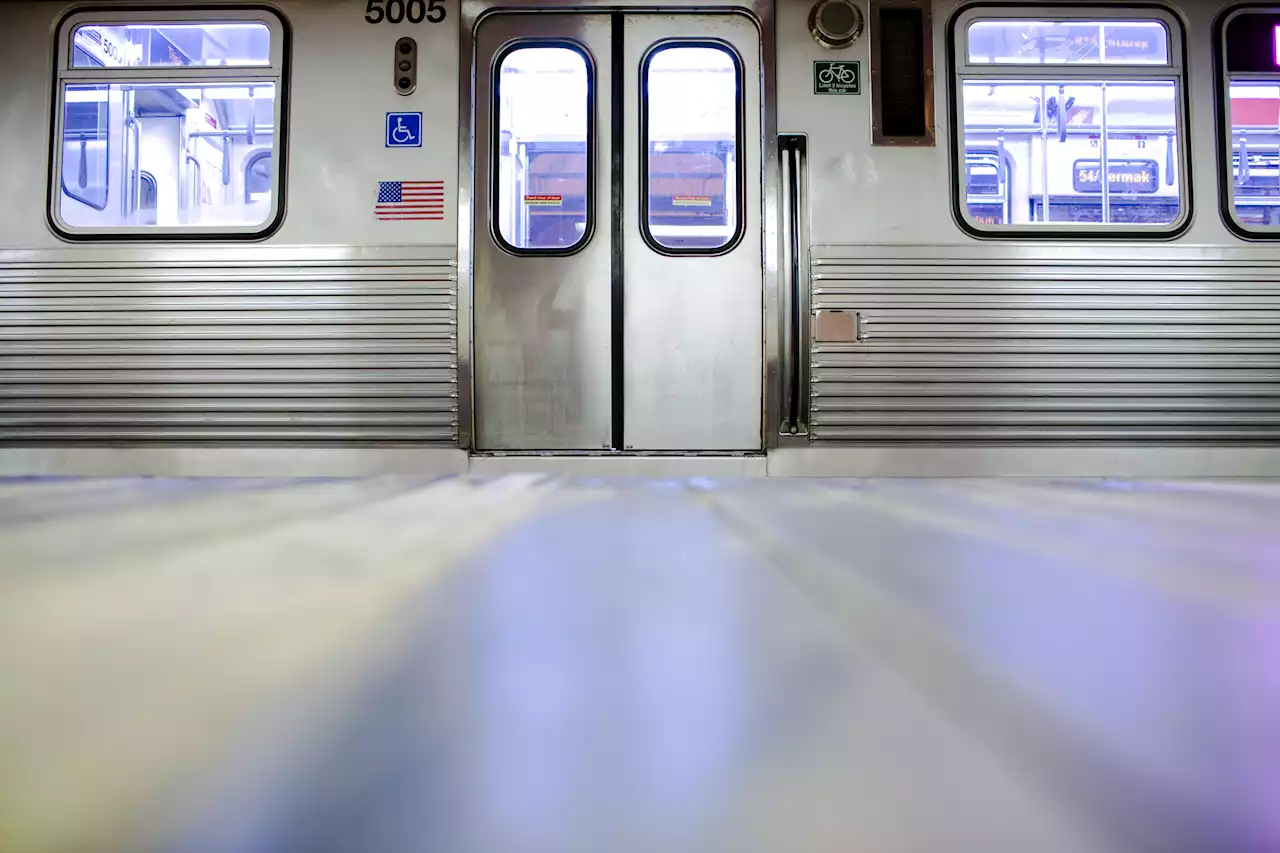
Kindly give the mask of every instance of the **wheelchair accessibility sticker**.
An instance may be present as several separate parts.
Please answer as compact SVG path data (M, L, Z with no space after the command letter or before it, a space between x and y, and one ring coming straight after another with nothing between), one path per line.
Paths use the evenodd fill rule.
M391 112L386 114L386 147L390 148L411 147L422 147L422 112Z

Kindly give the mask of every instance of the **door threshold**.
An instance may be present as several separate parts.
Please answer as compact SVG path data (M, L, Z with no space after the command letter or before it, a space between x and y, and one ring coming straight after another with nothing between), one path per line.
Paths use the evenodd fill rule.
M762 457L766 455L764 450L742 451L643 451L627 450L621 451L602 449L600 450L559 450L537 451L529 450L471 451L471 458L603 458L729 458Z
M490 474L517 473L542 473L591 476L598 475L662 477L704 476L763 477L768 473L765 452L699 452L695 453L571 452L490 452L473 454L468 462L471 473Z

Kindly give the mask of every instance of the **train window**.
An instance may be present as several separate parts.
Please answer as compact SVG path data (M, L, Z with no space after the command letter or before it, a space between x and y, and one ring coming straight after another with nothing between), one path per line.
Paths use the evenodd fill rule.
M741 65L735 53L719 43L669 43L660 45L647 55L643 64L642 132L644 139L642 171L644 183L641 194L646 240L655 248L668 254L704 254L722 252L740 237L740 188Z
M591 68L584 50L571 43L518 43L499 57L494 107L496 113L494 151L494 231L500 245L516 253L563 253L577 250L589 239L592 207L591 164L593 147L591 128Z
M257 236L275 226L280 208L278 170L273 168L282 118L279 90L283 82L282 23L270 12L223 9L213 21L197 20L199 12L79 13L64 23L60 32L57 125L54 150L60 181L52 193L50 215L57 231L71 237ZM241 164L261 163L256 171Z
M978 20L969 25L966 48L969 62L973 64L1087 65L1110 64L1134 64L1169 65L1168 35L1163 23L1150 21L1112 20L1092 21L1077 20L1037 21L1016 19L1012 20Z
M1280 236L1280 8L1272 10L1246 10L1229 15L1221 24L1220 81L1226 98L1221 98L1226 126L1223 136L1229 143L1222 182L1227 199L1226 209L1227 221L1236 231L1253 236Z
M1175 18L1150 10L1140 20L1122 12L1082 8L1050 20L1002 7L974 7L959 15L954 25L958 123L963 131L957 140L957 209L963 227L977 233L1086 235L1094 232L1168 235L1189 221L1184 129L1185 99L1181 65L1180 32Z
M122 23L115 24L81 24L74 29L73 45L80 50L73 56L72 68L91 67L102 64L118 67L149 68L179 66L269 66L271 38L268 26L260 22L194 23Z

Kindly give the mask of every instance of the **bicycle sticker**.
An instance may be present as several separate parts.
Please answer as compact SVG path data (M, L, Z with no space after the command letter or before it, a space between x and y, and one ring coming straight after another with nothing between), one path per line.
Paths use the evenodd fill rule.
M856 61L841 62L831 61L814 61L814 94L849 95L860 95L860 62Z
M417 147L422 147L422 112L395 112L386 114L386 148Z

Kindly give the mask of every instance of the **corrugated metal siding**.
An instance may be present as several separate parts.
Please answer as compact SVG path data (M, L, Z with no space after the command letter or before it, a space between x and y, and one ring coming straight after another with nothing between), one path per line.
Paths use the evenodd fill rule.
M57 442L377 442L458 444L456 267L451 254L419 250L272 250L262 247L225 251L66 251L0 254L0 443L19 446Z
M813 310L840 310L857 314L858 341L813 343L810 434L818 442L977 442L1010 440L1195 441L1274 441L1280 438L1280 252L1274 249L1151 246L1139 251L1117 247L816 247L812 259Z

